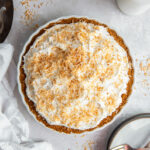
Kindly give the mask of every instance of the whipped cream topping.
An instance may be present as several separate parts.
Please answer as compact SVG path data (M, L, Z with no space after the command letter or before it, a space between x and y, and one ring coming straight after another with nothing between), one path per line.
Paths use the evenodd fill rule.
M47 121L49 123L53 125L62 125L71 128L83 130L95 127L105 118L110 115L118 108L122 101L122 94L126 93L127 84L129 80L128 70L131 66L128 60L128 57L126 52L114 39L109 33L105 27L83 22L78 23L64 24L56 25L47 30L40 36L36 40L24 57L24 69L26 76L27 96L36 104L36 109Z

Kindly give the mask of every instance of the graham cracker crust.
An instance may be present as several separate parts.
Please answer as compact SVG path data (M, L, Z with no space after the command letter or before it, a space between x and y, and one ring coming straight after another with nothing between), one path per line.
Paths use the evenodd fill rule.
M53 129L59 132L63 132L68 134L73 133L79 134L87 131L91 131L97 128L99 128L110 122L120 111L124 106L127 102L127 99L130 94L131 94L133 81L134 81L134 70L133 68L131 56L130 57L129 51L123 40L120 36L118 36L116 32L108 27L107 25L103 24L91 19L83 18L78 18L72 17L70 18L64 19L58 20L60 21L50 23L44 28L39 31L36 35L32 37L32 39L28 44L26 47L24 54L22 55L20 67L20 72L19 79L21 87L21 90L24 96L25 103L28 105L29 109L33 114L39 122L43 123L46 127ZM78 22L82 22L91 23L95 25L99 25L105 27L111 36L113 36L120 46L124 48L127 53L128 57L129 63L131 63L131 67L128 72L129 77L129 81L127 85L127 92L126 94L122 94L122 102L115 112L114 112L109 116L108 117L103 119L96 127L84 130L74 129L59 125L50 125L36 110L35 104L28 98L26 91L26 87L25 80L26 76L23 67L24 63L24 59L23 56L28 52L30 48L33 44L37 37L38 37L44 33L46 28L47 29L50 28L57 24L66 24L75 23Z

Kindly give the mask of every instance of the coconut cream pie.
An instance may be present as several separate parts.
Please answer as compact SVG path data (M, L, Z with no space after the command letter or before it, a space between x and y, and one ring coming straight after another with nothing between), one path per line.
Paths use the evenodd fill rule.
M133 80L133 72L131 60L128 50L123 41L116 33L116 32L110 29L105 25L94 20L90 20L86 18L67 18L69 19L64 19L51 23L39 31L32 39L27 46L21 59L19 80L24 98L31 112L35 115L37 119L48 127L61 132L72 133L80 133L85 131L89 131L102 126L112 120L114 116L118 113L127 101L127 98L130 93Z

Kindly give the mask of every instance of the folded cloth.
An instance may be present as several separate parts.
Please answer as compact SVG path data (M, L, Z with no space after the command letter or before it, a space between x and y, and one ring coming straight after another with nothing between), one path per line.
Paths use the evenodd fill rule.
M12 61L13 51L13 47L9 44L0 44L0 150L52 150L52 148L51 144L43 141L34 141L30 139L29 138L29 129L27 121L25 119L19 110L17 106L17 102L13 93L16 83L16 67L13 60Z

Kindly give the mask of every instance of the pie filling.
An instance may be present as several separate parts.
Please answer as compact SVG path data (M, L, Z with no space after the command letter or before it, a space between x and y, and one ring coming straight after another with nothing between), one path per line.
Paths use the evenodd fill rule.
M110 115L117 109L122 102L122 94L126 94L126 90L129 79L128 71L131 66L129 62L127 53L114 39L109 33L105 27L83 22L77 22L79 23L63 24L56 25L48 29L40 36L36 40L24 57L24 69L26 76L26 87L27 96L35 103L36 109L40 115L46 119L49 124L66 126L70 128L83 130L95 127L105 118Z

